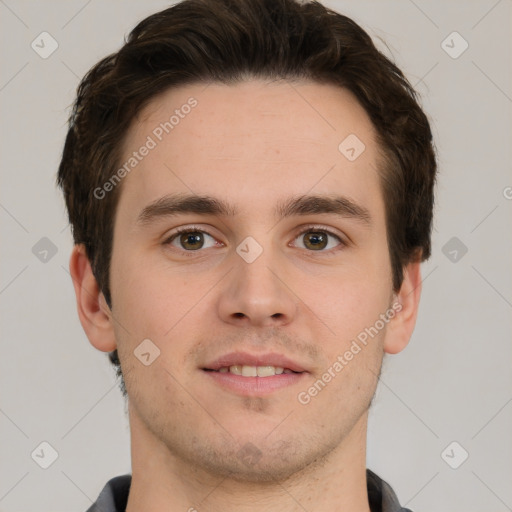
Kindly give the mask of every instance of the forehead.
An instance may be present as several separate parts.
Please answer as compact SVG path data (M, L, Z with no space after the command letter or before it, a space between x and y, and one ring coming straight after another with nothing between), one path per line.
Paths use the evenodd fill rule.
M378 183L377 166L379 155L374 128L365 111L350 92L337 86L307 82L269 81L252 80L233 85L215 84L195 84L168 90L152 100L133 121L124 140L121 166L130 159L137 158L136 164L123 179L120 206L127 203L134 209L166 193L179 192L205 193L224 198L228 196L241 203L262 208L265 203L284 194L304 194L313 189L316 193L344 192L368 203Z

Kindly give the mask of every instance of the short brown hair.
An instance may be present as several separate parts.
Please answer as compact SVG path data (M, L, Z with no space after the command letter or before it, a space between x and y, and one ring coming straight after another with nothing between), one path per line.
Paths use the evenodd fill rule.
M296 0L185 0L143 20L132 31L123 47L96 64L81 81L73 107L57 180L64 193L75 243L84 245L95 276L108 304L112 307L109 275L115 214L121 186L117 186L100 200L92 193L114 174L120 163L120 150L128 129L136 114L158 94L169 88L201 82L232 84L250 77L269 79L301 79L341 86L352 92L366 111L376 130L383 161L380 176L386 211L386 222L394 289L399 290L403 279L403 268L410 261L427 259L430 255L436 161L429 122L418 103L415 91L396 65L377 50L368 34L352 20L315 2L300 2ZM110 355L113 362L118 365L117 351Z

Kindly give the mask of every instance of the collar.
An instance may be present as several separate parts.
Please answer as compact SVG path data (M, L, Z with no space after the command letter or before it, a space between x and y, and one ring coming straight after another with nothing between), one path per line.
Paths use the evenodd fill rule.
M101 492L97 500L86 512L125 512L131 483L131 475L127 474L110 479ZM368 496L371 512L413 512L408 509L401 507L396 495L390 485L369 469L366 469Z

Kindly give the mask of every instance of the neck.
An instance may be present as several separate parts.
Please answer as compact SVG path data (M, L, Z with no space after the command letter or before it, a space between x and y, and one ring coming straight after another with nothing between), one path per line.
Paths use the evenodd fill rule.
M242 481L233 478L216 476L172 454L166 446L148 430L130 406L131 449L132 453L132 482L126 512L173 512L178 511L199 512L204 509L213 512L231 512L276 511L291 512L307 510L311 512L330 510L357 512L370 512L368 501L366 477L366 434L368 413L363 414L350 433L344 438L343 442L326 457L284 480L261 483Z

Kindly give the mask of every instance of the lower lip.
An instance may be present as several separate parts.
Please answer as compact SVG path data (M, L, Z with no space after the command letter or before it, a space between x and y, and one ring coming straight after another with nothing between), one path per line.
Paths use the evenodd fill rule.
M294 385L303 379L307 372L299 373L283 374L266 377L245 377L229 373L222 373L214 371L208 371L202 370L205 374L211 378L222 387L228 390L244 396L261 396L268 395L278 390Z

